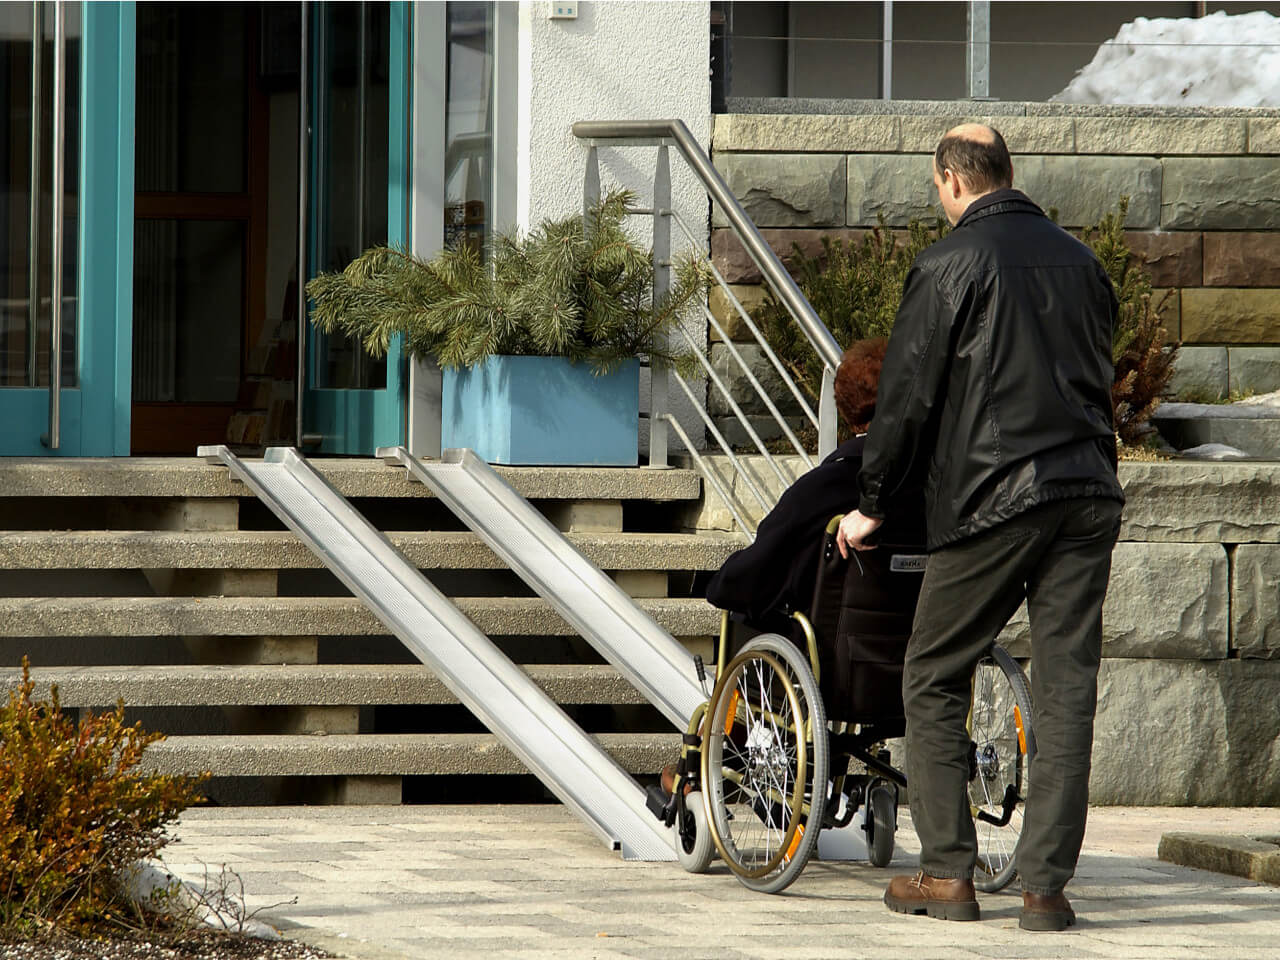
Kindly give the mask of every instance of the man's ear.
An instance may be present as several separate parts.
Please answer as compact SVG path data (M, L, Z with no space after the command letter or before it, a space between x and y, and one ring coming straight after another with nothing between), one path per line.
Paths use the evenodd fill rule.
M964 186L958 174L946 167L943 172L944 184L954 199L959 199L964 191Z

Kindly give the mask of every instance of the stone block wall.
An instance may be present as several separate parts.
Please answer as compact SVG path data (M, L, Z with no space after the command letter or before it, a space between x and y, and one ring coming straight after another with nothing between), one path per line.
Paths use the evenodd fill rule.
M1280 805L1280 511L1280 465L1256 463L1121 463L1119 472L1128 500L1103 614L1104 632L1091 788L1094 803L1130 805ZM1000 639L1018 658L1032 655L1025 609L1015 616ZM709 488L693 527L728 530L731 518ZM757 457L744 458L759 485L772 492L780 487ZM727 484L732 475L722 458L712 458ZM744 509L751 505L745 491L731 485ZM794 474L801 469L792 457L781 465Z
M891 227L940 214L931 181L932 152L945 129L965 120L987 121L1001 130L1014 154L1015 184L1044 207L1056 207L1063 227L1078 228L1094 224L1124 196L1131 198L1127 223L1132 249L1149 267L1159 297L1167 296L1165 322L1171 337L1184 343L1174 387L1184 397L1208 400L1246 392L1262 393L1280 389L1280 112L1242 109L1136 108L1030 103L835 101L845 114L734 113L715 116L712 157L728 184L774 249L789 261L793 243L814 255L824 233L856 240L882 216ZM712 256L717 267L748 308L761 297L759 273L719 215L713 217ZM725 298L717 294L711 305L732 339L745 339L746 332ZM719 333L711 330L712 352L720 369L731 370ZM797 110L822 109L802 100Z

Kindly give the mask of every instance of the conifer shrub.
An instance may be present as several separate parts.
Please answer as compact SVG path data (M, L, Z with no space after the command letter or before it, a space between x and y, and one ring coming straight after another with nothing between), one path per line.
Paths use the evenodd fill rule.
M670 291L655 302L652 295L654 272L652 251L634 240L622 224L635 195L621 190L608 195L584 214L546 221L526 235L511 233L496 236L486 254L465 243L447 247L429 261L387 246L368 250L341 271L318 275L306 287L313 304L312 321L320 330L358 338L373 356L385 355L393 335L404 335L406 349L415 356L434 357L444 367L471 367L494 355L547 355L588 363L597 373L606 373L628 358L643 356L689 373L697 359L691 349L671 336L685 319L701 314L706 291L707 269L692 256L675 260Z
M912 221L904 232L888 230L883 220L858 243L822 237L823 253L811 258L795 244L792 270L798 284L838 343L844 347L856 340L890 335L908 272L918 253L950 231L945 221ZM1123 233L1129 198L1122 196L1116 212L1106 214L1099 223L1083 231L1080 237L1094 252L1113 283L1120 307L1111 350L1116 373L1112 394L1116 432L1123 445L1140 446L1152 432L1149 420L1167 390L1177 352L1161 322L1166 298L1154 302L1150 274L1129 248ZM753 314L763 333L797 383L816 403L823 370L822 362L784 306L770 291Z
M78 723L61 711L57 687L52 686L49 700L37 700L25 657L21 683L0 710L0 936L43 935L57 930L82 931L121 922L131 912L116 884L117 875L136 861L154 856L169 840L165 829L197 798L198 779L136 772L145 747L164 738L160 733L144 733L140 725L125 725L123 702L110 712L83 716Z

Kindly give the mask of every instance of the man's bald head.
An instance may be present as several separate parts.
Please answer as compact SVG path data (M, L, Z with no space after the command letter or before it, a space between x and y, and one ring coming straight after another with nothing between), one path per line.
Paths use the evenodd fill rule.
M944 135L935 152L935 169L941 178L947 170L960 178L969 194L980 195L1012 186L1013 175L1011 158L1003 138L995 128L978 123L965 123L951 129Z

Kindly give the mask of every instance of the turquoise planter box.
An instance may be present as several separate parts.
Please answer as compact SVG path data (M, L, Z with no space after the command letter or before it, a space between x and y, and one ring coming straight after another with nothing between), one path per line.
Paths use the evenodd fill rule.
M587 363L573 364L561 357L496 356L473 368L443 370L442 441L443 448L469 448L488 463L515 465L635 466L638 462L638 424L639 362L632 358L608 375L595 376Z

